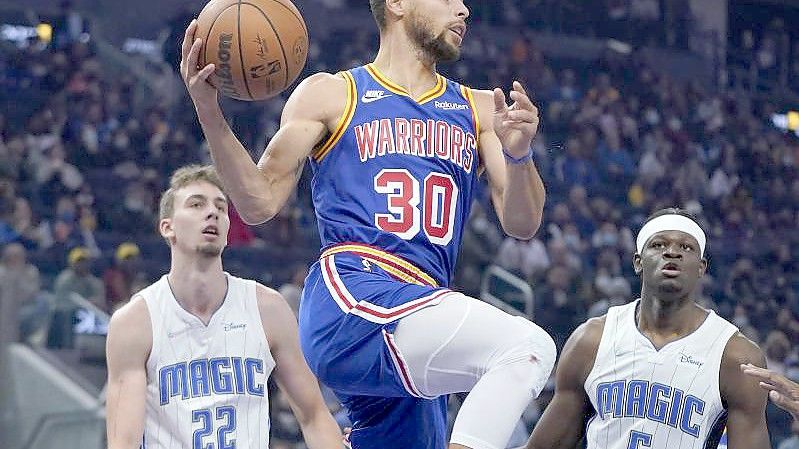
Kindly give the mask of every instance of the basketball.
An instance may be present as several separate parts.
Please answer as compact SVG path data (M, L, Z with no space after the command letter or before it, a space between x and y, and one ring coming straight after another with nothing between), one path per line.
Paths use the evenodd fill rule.
M308 35L305 23L298 9L288 0L211 0L200 13L197 19L198 25L195 36L203 39L203 45L199 57L199 68L211 63L215 64L215 71L208 79L222 94L235 99L251 101L268 99L282 92L295 81L305 64L308 48Z

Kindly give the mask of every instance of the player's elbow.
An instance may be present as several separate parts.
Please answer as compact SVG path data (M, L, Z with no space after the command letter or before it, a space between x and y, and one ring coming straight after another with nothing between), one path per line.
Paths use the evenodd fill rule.
M508 218L503 225L503 229L507 235L508 235L519 240L530 240L534 238L541 224L541 217L516 217L514 218Z
M260 206L254 207L243 208L238 211L242 220L245 224L253 226L262 224L274 218L278 214L276 209L266 206Z

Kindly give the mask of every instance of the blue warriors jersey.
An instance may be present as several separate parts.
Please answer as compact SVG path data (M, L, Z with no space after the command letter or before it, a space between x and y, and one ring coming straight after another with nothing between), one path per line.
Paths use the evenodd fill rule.
M339 247L372 260L401 280L428 285L447 286L452 276L464 225L468 217L477 177L479 122L471 90L439 75L435 87L417 99L413 99L404 89L388 79L370 64L338 74L346 80L348 88L346 107L336 129L312 155L313 182L312 193L323 248ZM397 256L391 260L383 260L386 253Z

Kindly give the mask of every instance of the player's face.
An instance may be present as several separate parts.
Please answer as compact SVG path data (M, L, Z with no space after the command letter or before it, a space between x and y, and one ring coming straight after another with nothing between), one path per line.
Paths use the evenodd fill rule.
M179 249L204 257L218 257L226 245L228 232L230 225L228 213L228 203L223 193L215 185L202 181L198 181L178 190L175 197L174 213L170 223L173 245L177 245Z
M466 30L465 20L469 16L469 11L461 0L420 0L412 3L403 23L407 34L422 51L437 61L450 61L457 60L460 55L460 49Z
M642 275L644 287L652 292L669 297L683 297L693 292L696 285L705 272L707 265L700 253L700 248L696 239L688 233L677 231L663 231L652 236L645 244L641 254L636 254L634 261L634 267L637 273Z

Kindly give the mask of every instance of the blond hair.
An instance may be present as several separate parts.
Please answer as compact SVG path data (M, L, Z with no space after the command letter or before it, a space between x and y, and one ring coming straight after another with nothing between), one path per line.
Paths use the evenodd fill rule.
M174 212L174 207L176 192L190 184L200 181L207 182L217 187L224 193L224 189L220 178L212 165L190 165L177 169L171 177L169 188L162 194L159 205L159 221L165 218L171 218Z

